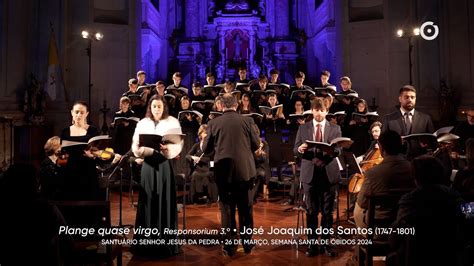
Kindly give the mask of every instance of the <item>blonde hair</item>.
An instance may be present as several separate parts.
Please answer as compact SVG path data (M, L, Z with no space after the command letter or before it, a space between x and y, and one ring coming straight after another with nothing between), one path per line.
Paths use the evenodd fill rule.
M61 141L60 137L56 136L53 136L47 140L44 146L44 150L46 155L49 156L53 155L55 152L57 147L60 147L60 143Z
M200 126L198 130L198 137L200 141L202 140L201 135L206 132L207 128L207 126L208 125L204 124Z

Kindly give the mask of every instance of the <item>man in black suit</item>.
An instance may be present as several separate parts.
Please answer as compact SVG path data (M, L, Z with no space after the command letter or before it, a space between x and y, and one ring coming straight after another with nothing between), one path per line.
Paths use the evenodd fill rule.
M311 105L313 120L304 124L299 127L295 141L294 149L294 153L302 158L300 174L300 181L302 182L306 200L307 212L307 227L313 231L307 238L316 240L317 238L315 231L318 226L318 214L321 208L321 227L327 229L332 229L333 221L333 207L336 191L336 185L340 177L339 167L335 159L337 152L328 153L313 149L309 149L306 140L330 143L331 140L341 136L341 131L339 126L328 122L325 118L328 112L328 103L317 97ZM335 254L327 245L321 246L321 250L318 250L316 245L310 245L306 254L311 257L317 255L320 251L325 253L329 256L335 256ZM322 239L329 240L330 234L323 234Z
M405 85L400 89L399 94L400 109L392 113L386 115L383 120L383 125L382 132L389 130L395 131L402 136L406 136L411 134L426 133L433 133L435 130L430 116L419 111L415 110L416 100L416 90L414 86L410 85ZM407 158L414 158L419 155L423 154L423 149L419 142L412 140L407 142Z
M207 153L215 151L214 159L215 163L214 172L218 190L222 224L221 226L226 233L223 251L224 255L232 256L235 252L237 248L233 241L237 235L235 216L236 207L238 208L240 233L245 228L253 229L253 222L252 205L253 201L252 194L256 173L256 169L253 154L259 147L260 142L259 137L254 130L254 122L252 118L248 117L244 117L236 112L238 104L237 99L231 94L226 93L222 96L224 114L208 122L207 135L203 144L203 150ZM250 240L252 234L245 233L240 235L243 240L245 253L250 253L253 245L245 244L245 240Z

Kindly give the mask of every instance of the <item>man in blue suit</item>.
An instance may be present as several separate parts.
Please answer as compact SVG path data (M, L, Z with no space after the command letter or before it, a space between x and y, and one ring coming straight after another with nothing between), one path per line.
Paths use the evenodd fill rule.
M329 143L332 140L341 136L341 130L339 126L330 123L325 119L329 109L328 103L320 98L316 98L311 105L311 109L313 116L313 120L304 124L299 127L295 141L294 149L294 153L302 158L300 176L300 181L302 182L306 200L307 212L307 227L312 229L313 233L308 235L308 239L318 239L315 231L318 226L318 214L320 210L322 214L321 223L321 228L331 229L333 225L333 208L336 191L336 185L340 177L339 167L335 159L337 151L328 153L316 148L308 148L306 140ZM319 251L316 245L310 245L306 254L311 257L320 253L325 253L329 256L335 256L335 253L326 245L321 246ZM322 239L329 240L330 234L323 234Z

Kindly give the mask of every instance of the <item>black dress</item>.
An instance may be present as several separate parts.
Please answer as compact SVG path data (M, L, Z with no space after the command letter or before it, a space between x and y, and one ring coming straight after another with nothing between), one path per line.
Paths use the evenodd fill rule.
M185 116L181 116L183 117L179 120L182 130L183 134L185 134L184 141L184 145L182 150L180 154L180 158L174 161L175 164L173 169L174 169L176 174L184 174L186 178L189 177L191 170L191 165L186 159L187 152L191 149L196 142L198 130L200 126L199 122L194 117L190 122Z
M203 154L200 143L195 143L192 147L187 153L186 158L192 166L192 172L190 176L191 181L190 196L191 200L194 202L198 193L203 193L206 187L210 198L211 202L216 202L218 193L217 186L215 182L213 173L210 169L209 163L213 160L214 152L207 154ZM191 156L201 157L198 163L195 166Z
M67 164L64 170L64 195L66 200L99 200L105 198L105 194L100 193L95 160L84 155L84 146L79 145L75 147L74 146L66 148L69 155ZM61 141L67 140L69 141L84 142L88 142L89 139L100 134L98 130L95 126L90 125L85 136L71 136L69 127L64 129L61 134Z
M269 161L270 167L276 167L278 172L279 178L281 174L280 172L283 159L281 146L282 140L282 130L287 120L280 118L264 118L262 127L266 128L265 129L265 139L269 146Z
M135 113L131 110L125 112L119 111L114 114L114 126L112 129L111 134L113 141L112 140L115 153L123 155L131 149L132 139L135 129L137 121L120 119L121 118L130 118L137 117Z
M55 163L47 156L41 163L40 167L39 176L39 180L41 188L40 192L43 197L47 199L53 200L61 197L61 191L63 188L63 172L62 174L63 169Z
M365 154L371 143L369 129L370 131L370 128L369 121L365 122L360 121L355 124L351 125L348 126L347 134L354 142L351 147L352 152L353 152L356 157ZM359 112L354 112L357 113Z

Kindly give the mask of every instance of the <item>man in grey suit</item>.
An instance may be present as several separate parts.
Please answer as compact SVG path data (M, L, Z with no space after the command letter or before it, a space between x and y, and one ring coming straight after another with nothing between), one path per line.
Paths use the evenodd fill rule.
M416 90L414 86L410 85L404 85L399 91L399 95L400 109L385 116L383 120L383 124L382 133L388 130L392 130L403 136L420 133L433 133L435 130L430 116L419 111L415 110L416 102ZM413 158L424 153L425 152L418 141L412 140L407 142L407 158Z
M332 140L341 136L341 130L339 126L331 124L325 119L328 112L328 103L318 97L311 103L311 109L313 116L313 120L300 126L296 136L294 148L294 153L302 158L300 174L300 180L303 184L303 187L306 200L307 212L307 227L312 229L313 233L308 235L309 239L317 240L315 231L318 226L318 214L320 210L322 214L321 223L321 227L331 230L333 223L333 207L336 189L336 185L340 177L339 167L335 159L337 151L328 153L316 148L309 149L306 140L329 143ZM311 257L316 255L320 252L324 252L329 256L335 256L335 253L327 246L321 246L321 250L318 250L316 245L310 245L306 254ZM329 240L330 234L324 234L321 238Z
M224 255L232 256L236 252L237 246L233 244L233 240L237 235L236 229L235 212L237 206L239 217L239 227L241 232L244 227L253 229L253 216L252 211L254 179L256 175L256 168L253 154L259 147L260 142L259 137L254 130L255 125L253 119L249 117L244 117L236 112L238 104L236 98L231 94L223 94L223 98L224 115L209 121L207 129L207 135L203 144L203 149L205 153L215 152L214 159L215 163L214 168L214 175L217 183L221 216L222 229L226 232L223 251ZM243 239L245 253L250 253L253 245L245 244L245 240L251 240L251 234L241 234L241 239Z

